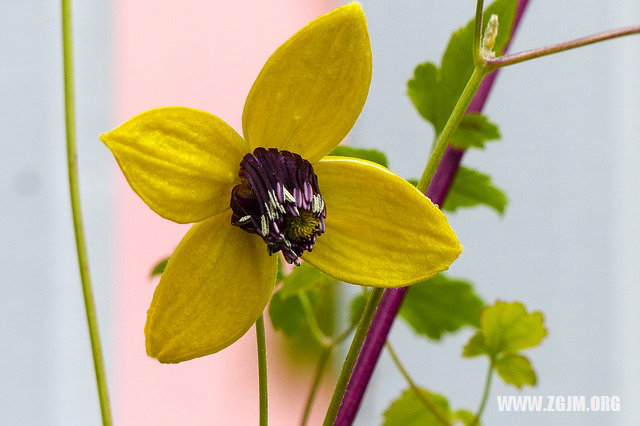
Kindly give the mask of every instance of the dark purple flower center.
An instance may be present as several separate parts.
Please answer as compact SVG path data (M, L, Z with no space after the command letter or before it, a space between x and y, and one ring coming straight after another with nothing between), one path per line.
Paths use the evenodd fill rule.
M272 148L267 149L259 147L251 154L245 155L241 161L239 175L241 183L233 188L230 205L233 213L231 223L250 233L256 233L266 242L269 255L281 251L288 263L300 264L299 257L306 251L311 251L317 237L325 231L326 206L318 188L317 178L310 163L297 154Z

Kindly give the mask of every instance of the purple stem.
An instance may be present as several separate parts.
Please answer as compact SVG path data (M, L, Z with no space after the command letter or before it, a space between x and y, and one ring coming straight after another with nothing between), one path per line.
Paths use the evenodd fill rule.
M334 426L350 426L355 418L374 369L381 353L394 320L401 306L409 287L385 290L355 365L335 421ZM442 206L461 162L464 151L459 149L448 146L425 194L437 205ZM477 113L482 111L498 73L498 69L484 79L466 111ZM518 27L529 0L519 0L512 30L512 37ZM510 45L511 39L505 48L505 53Z

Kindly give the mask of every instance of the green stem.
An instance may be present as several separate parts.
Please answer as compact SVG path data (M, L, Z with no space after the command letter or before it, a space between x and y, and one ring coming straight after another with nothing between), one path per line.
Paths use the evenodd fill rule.
M103 426L112 425L111 413L103 357L96 316L96 310L92 290L81 210L78 178L77 161L75 119L75 106L73 56L72 24L70 0L61 0L62 23L65 109L67 155L69 187L78 262L84 300L86 315L90 338Z
M326 348L330 346L332 343L331 339L321 330L318 324L310 302L307 294L301 292L298 295L302 305L305 316L308 322L309 328L313 336L319 344Z
M480 55L480 48L482 35L483 13L483 0L477 0L476 11L474 25L474 31L473 54L474 63L477 66L482 64L482 58Z
M313 382L307 399L301 424L303 426L307 424L311 411L312 406L321 382L324 371L335 345L323 347L322 351L319 358L314 375Z
M267 374L267 366L266 343L264 319L262 315L261 315L256 322L257 351L258 353L259 381L259 410L260 426L268 426L268 397Z
M486 59L485 62L487 67L491 70L541 57L603 41L630 35L640 34L640 25L629 27L616 29L595 34L569 41L541 48L533 49L517 53L505 55L495 59Z
M395 351L389 342L387 342L386 347L395 365L403 376L418 398L428 410L432 412L437 419L444 425L451 426L450 422L428 398L424 394L413 380L404 366L401 362Z
M383 288L374 288L370 295L359 323L354 337L344 362L342 369L323 423L324 426L330 426L334 423L350 377L357 359L364 340L370 327L371 322L375 313L383 293Z
M493 373L493 361L491 361L488 369L484 388L481 402L473 421L470 426L476 426L478 423L485 409L488 398L490 391Z
M488 68L481 66L476 66L441 133L439 134L432 152L417 187L421 192L425 192L429 184L446 149L450 137L459 125L473 97L484 77L488 72Z

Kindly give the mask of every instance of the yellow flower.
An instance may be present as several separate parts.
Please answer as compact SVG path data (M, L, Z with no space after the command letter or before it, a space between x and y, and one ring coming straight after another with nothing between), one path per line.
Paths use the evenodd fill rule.
M280 251L288 262L298 263L298 256L341 281L377 287L397 287L413 284L446 269L462 250L444 215L414 187L385 168L371 162L351 158L326 156L349 132L365 104L371 77L371 53L365 17L359 4L352 3L316 19L278 48L265 64L246 99L242 123L244 139L218 117L202 111L181 107L158 108L142 113L100 138L110 148L133 190L158 214L177 223L196 223L177 246L160 281L148 311L145 329L147 353L161 362L174 363L214 353L238 340L262 314L275 285L277 258L270 254Z

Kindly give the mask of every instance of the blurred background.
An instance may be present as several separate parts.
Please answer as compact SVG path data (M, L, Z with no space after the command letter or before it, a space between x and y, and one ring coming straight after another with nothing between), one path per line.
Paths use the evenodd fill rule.
M449 217L466 250L451 269L451 275L471 279L485 300L522 300L530 310L543 310L550 333L543 345L529 353L539 377L539 387L518 392L495 381L484 424L635 425L640 415L640 367L636 357L640 349L640 198L637 188L640 177L640 39L635 36L514 66L503 71L484 111L501 129L503 140L482 151L469 152L463 161L492 175L494 181L511 199L504 218L485 208L457 212ZM116 425L257 424L257 373L253 332L224 352L176 366L162 366L144 354L143 323L155 282L149 276L150 267L171 252L187 228L160 219L133 194L98 135L139 112L156 106L180 104L211 111L239 130L242 105L255 76L271 52L304 24L340 3L320 0L210 1L90 0L73 2L81 189L93 280ZM57 2L0 0L0 192L3 209L0 222L0 290L0 425L92 425L100 423L91 356L79 282L67 188L62 89L60 14ZM385 150L393 171L404 177L419 177L433 137L432 127L418 116L406 95L406 82L419 62L438 62L452 30L466 23L475 10L473 0L406 0L398 1L363 1L372 39L374 74L368 102L349 140L352 145ZM390 335L412 375L425 387L448 396L453 407L477 408L486 367L484 359L463 360L459 354L470 333L466 330L435 345L418 338L400 321ZM532 0L511 49L516 52L640 21L640 4L635 0L598 1L594 0ZM272 424L298 424L312 367L288 363L273 333L269 337ZM618 395L622 400L620 413L499 413L494 395L541 395ZM379 424L385 407L407 386L384 354L356 424ZM316 404L314 425L322 418L331 388L327 386Z

